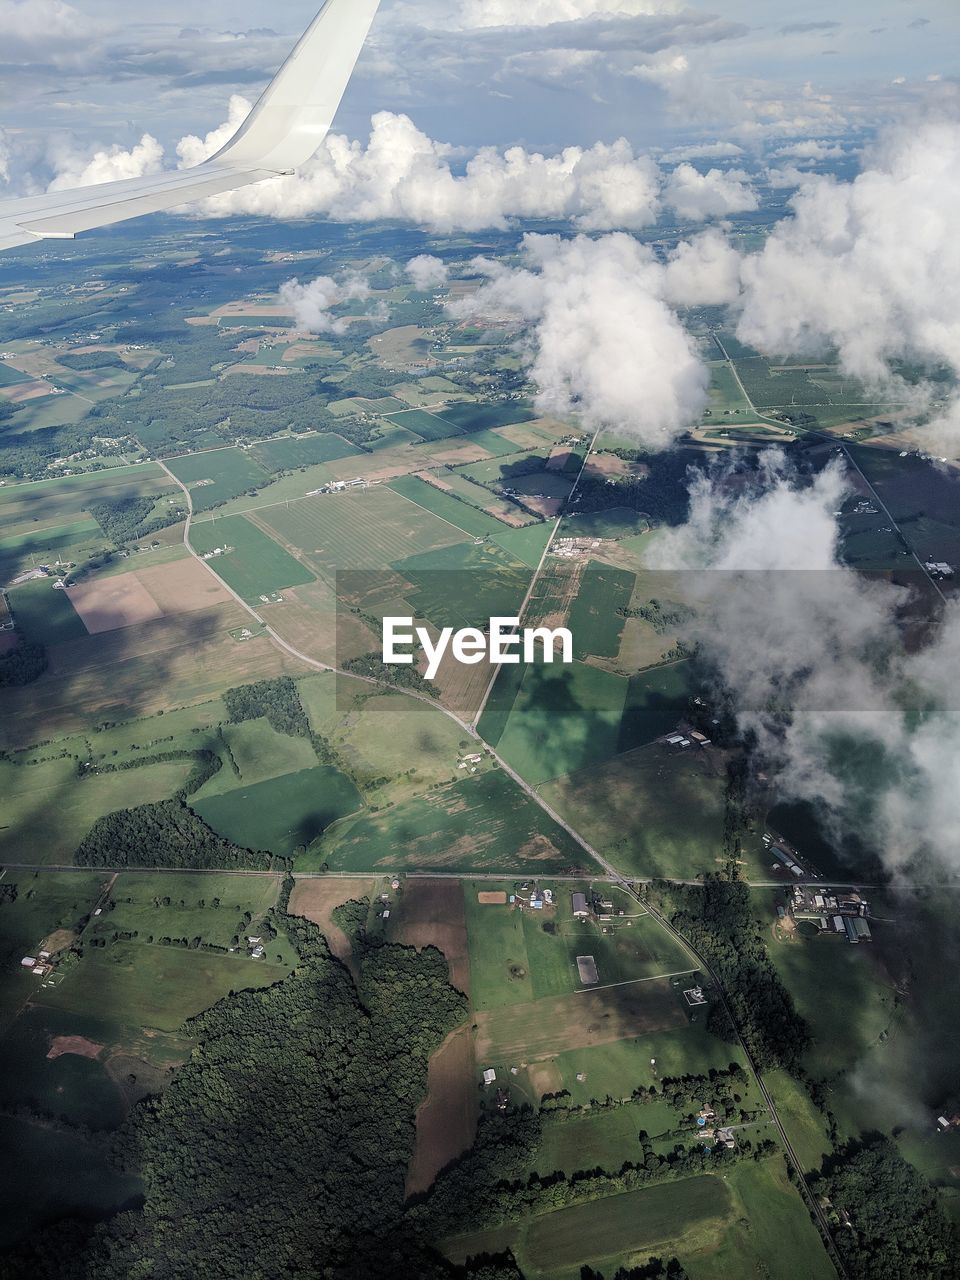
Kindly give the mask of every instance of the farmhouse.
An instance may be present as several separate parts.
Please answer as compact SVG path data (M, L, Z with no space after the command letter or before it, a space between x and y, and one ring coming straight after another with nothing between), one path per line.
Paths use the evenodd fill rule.
M587 919L590 913L587 902L586 895L582 892L574 892L572 895L572 909L574 917L582 919Z
M492 1068L484 1069L483 1076L483 1081L486 1086L490 1086L496 1082L496 1071Z

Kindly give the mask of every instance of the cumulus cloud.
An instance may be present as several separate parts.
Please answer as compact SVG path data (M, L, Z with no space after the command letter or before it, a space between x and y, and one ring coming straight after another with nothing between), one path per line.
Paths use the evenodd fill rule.
M807 139L777 149L774 154L779 157L787 157L800 160L819 161L844 157L846 153L843 147L839 145L829 145L817 139Z
M744 149L736 143L726 141L694 143L679 146L667 152L661 157L664 162L670 164L676 164L694 159L711 159L738 158L744 155Z
M757 197L750 184L749 174L741 170L724 171L713 168L703 175L689 163L682 163L672 172L664 190L664 200L682 219L703 220L709 217L724 216L739 212L752 211L758 208Z
M229 100L227 120L201 138L194 135L185 135L179 142L176 147L180 168L191 168L210 158L226 145L242 125L252 109L252 103L241 95L235 93Z
M368 281L358 274L352 274L340 281L329 277L319 277L305 284L295 278L283 284L280 290L280 303L289 307L294 316L296 328L307 333L323 333L344 334L349 326L347 319L332 315L332 309L348 301L369 298L371 290ZM378 309L382 312L383 304L377 304Z
M665 299L665 272L648 248L626 234L616 233L594 240L582 235L566 241L557 236L527 235L522 243L523 266L513 268L481 258L473 264L488 280L474 296L447 305L457 318L514 318L527 326L531 378L537 388L537 407L543 412L559 414L578 413L587 428L608 427L627 439L654 450L665 447L699 418L706 399L707 373L694 345Z
M328 137L315 159L299 173L213 198L203 208L215 217L235 213L296 218L320 213L339 221L407 219L439 232L505 227L511 218L568 218L583 229L641 228L655 221L659 197L659 170L649 157L636 155L626 140L585 148L571 147L552 157L515 147L503 152L483 147L468 162L462 175L453 171L454 148L429 138L406 116L383 111L373 117L371 134L366 147L339 134ZM182 156L199 156L207 144L191 138L183 147ZM217 140L227 135L217 129Z
M808 176L792 200L793 216L777 225L760 254L744 260L745 298L738 330L741 339L772 355L837 350L843 370L879 391L908 394L893 369L899 359L915 362L931 370L944 367L960 376L960 326L954 301L960 289L960 244L955 233L956 210L960 201L960 121L943 118L895 129L878 141L863 170L853 182L839 182L830 177ZM940 419L940 427L960 428L960 409L955 398Z
M164 153L163 148L153 135L145 133L138 144L128 150L118 145L95 151L92 156L72 151L62 152L55 157L57 175L47 189L51 191L66 190L152 174L160 171Z
M444 284L447 280L449 273L446 264L438 257L424 254L411 259L407 264L405 270L418 291L425 292Z
M723 233L716 229L711 229L688 241L683 241L670 253L664 276L664 295L673 305L684 307L699 305L717 306L730 304L737 299L740 289L740 255L732 247Z
M944 676L960 658L960 604L949 605L928 646L917 655L901 646L896 618L906 593L884 581L866 579L841 563L836 511L848 492L846 476L839 462L829 465L810 481L796 476L778 451L768 452L752 485L722 472L698 476L692 484L690 521L679 530L666 531L650 553L652 567L676 571L696 612L689 631L730 691L741 728L755 734L765 769L777 771L779 794L813 803L840 830L856 829L880 849L890 864L899 867L920 854L936 853L960 867L960 694Z

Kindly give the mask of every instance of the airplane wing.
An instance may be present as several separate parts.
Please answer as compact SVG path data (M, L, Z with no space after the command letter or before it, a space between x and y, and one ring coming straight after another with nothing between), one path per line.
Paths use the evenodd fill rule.
M89 229L148 214L294 171L312 156L328 133L379 5L379 0L327 0L235 136L214 156L194 168L19 199L0 200L0 251L45 239L67 239Z

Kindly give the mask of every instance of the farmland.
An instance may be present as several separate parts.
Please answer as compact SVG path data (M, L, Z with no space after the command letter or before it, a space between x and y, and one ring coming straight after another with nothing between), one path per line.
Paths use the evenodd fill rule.
M616 656L619 650L625 620L622 614L629 604L634 589L635 575L591 562L581 578L579 591L570 610L567 623L574 637L574 652L579 659L589 656L606 657Z
M579 847L503 774L496 770L434 788L427 794L342 823L297 863L305 871L325 863L332 869L356 873L409 868L450 871L510 871L518 867L536 868L546 874L581 862L583 855Z
M422 439L429 441L441 439L460 434L460 429L432 413L422 410L414 409L386 416L385 420L406 430L414 433Z
M300 847L310 845L332 824L357 811L362 805L360 796L352 782L336 768L329 766L316 766L300 771L248 785L197 801L193 807L213 829L242 846L268 850L279 855L293 856Z
M485 537L505 532L504 525L495 518L413 476L406 476L390 482L390 488L404 497L449 523L453 527L474 537Z
M262 466L272 472L316 465L355 455L360 451L354 445L333 433L322 433L310 435L277 438L265 441L253 447L251 453Z
M267 479L267 474L249 454L238 449L224 449L170 458L165 465L190 491L194 512L204 512L263 484Z
M216 570L226 583L246 600L255 601L262 595L314 581L315 575L248 519L242 516L228 516L220 519L193 525L191 537L194 550L201 554L225 548L224 553L216 559Z
M66 591L54 589L50 578L41 578L30 581L10 590L7 594L8 604L18 631L32 641L46 645L57 645L86 636L87 632Z

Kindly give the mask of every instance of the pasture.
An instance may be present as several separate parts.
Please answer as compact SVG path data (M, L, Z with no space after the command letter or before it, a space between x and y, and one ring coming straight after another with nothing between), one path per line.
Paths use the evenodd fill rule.
M246 600L256 602L260 596L314 581L315 575L259 527L243 516L228 516L192 525L191 539L194 550L201 555L225 547L224 553L209 562L228 585Z
M249 787L286 774L297 773L314 768L317 762L316 755L308 739L279 733L263 717L238 724L223 725L222 736L229 754L226 765L197 792L194 798L198 802L208 797L236 789L239 785Z
M63 865L71 863L74 851L98 818L119 809L169 798L187 780L193 761L185 760L151 764L120 772L78 776L76 758L66 757L31 766L18 764L11 760L0 762L0 784L3 788L5 829L0 831L0 860L8 862Z
M283 542L300 550L307 560L331 577L339 570L385 570L388 564L399 557L432 550L467 538L463 531L408 501L387 487L378 487L366 491L322 496L263 509L256 517L264 526L277 534Z
M578 662L568 665L534 663L521 668L523 677L498 742L492 744L509 764L529 783L538 784L604 761L617 753L621 734L621 721L628 692L628 681L600 669Z
M541 787L543 797L623 873L646 877L692 878L703 872L716 870L722 856L725 774L721 762L714 762L709 753L680 753L655 745L628 752L599 765L554 780Z
M529 402L518 401L499 404L484 404L462 403L445 405L440 412L444 420L463 432L488 431L502 427L530 422L538 416L529 406Z
M214 830L243 847L265 850L291 858L300 847L310 845L332 824L362 808L363 802L352 781L333 766L315 766L298 772L241 787L194 802L193 808Z
M429 412L419 409L412 409L387 415L385 421L414 433L424 441L433 441L461 434L459 428Z
M298 862L298 869L309 870L326 863L334 870L355 873L408 869L424 870L513 872L521 868L545 874L581 864L585 856L569 835L544 814L524 792L497 769L432 789L428 794L341 823Z
M532 523L524 527L505 531L495 535L494 541L511 555L529 568L536 569L539 565L545 549L550 539L554 526L552 521L546 520Z
M442 1242L442 1250L455 1264L483 1252L496 1253L510 1248L527 1277L561 1280L580 1276L582 1267L602 1267L612 1273L619 1263L646 1262L651 1254L676 1251L686 1258L692 1248L706 1245L733 1215L732 1197L724 1179L707 1173L566 1207L499 1227L460 1236Z
M267 472L257 463L252 454L237 448L227 448L169 458L166 462L168 469L189 489L194 511L201 514L252 489L257 489L268 481Z

